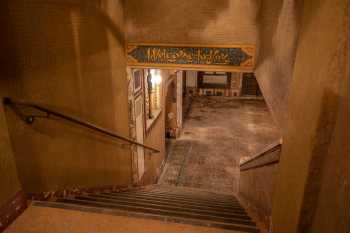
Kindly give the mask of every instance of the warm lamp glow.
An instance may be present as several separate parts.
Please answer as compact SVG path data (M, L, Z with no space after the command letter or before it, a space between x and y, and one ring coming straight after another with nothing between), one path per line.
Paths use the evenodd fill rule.
M160 74L160 70L157 70L153 69L150 71L151 75L151 81L152 85L158 85L162 82L162 78Z

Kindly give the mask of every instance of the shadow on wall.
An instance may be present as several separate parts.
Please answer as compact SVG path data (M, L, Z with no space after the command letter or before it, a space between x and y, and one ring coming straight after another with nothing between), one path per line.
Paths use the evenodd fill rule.
M258 3L254 0L248 0L244 1L236 0L180 0L176 1L170 0L164 0L160 1L154 0L130 0L126 2L126 8L127 21L126 19L128 41L133 42L150 42L173 43L193 43L198 44L202 43L225 44L256 43L256 22L255 20L258 8Z
M300 232L311 232L312 226L310 223L314 218L318 206L320 206L319 202L319 198L314 198L319 196L322 188L322 182L324 182L324 167L326 166L325 162L327 159L326 153L329 151L330 145L334 136L334 130L338 113L339 96L336 92L340 90L326 89L322 97L322 103L321 113L318 118L316 132L318 133L313 139L314 144L311 153L311 160L309 170L311 171L306 180L304 195L305 195L301 209L302 213L299 221L299 228ZM343 77L338 77L341 81L335 80L333 81L342 83Z
M0 27L6 32L1 36L0 51L0 67L2 71L0 75L0 96L9 96L43 104L59 111L74 115L124 135L128 135L127 116L127 95L125 74L123 5L121 1L103 0L93 0L35 1L15 0L1 3ZM8 109L7 118L11 139L22 184L27 192L45 191L74 186L91 186L124 184L129 182L129 162L128 151L115 145L107 140L96 140L91 134L68 126L62 133L62 124L48 120L40 120L33 128L24 124Z

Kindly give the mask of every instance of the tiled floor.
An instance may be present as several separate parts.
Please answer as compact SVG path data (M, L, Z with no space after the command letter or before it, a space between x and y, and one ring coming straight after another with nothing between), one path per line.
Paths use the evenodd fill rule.
M246 100L230 99L222 97L196 97L193 101L190 113L185 121L184 128L181 137L172 143L168 160L159 183L205 189L220 192L232 192L236 193L238 189L239 171L239 162L240 158L250 156L280 137L279 132L272 119L265 102L261 100Z

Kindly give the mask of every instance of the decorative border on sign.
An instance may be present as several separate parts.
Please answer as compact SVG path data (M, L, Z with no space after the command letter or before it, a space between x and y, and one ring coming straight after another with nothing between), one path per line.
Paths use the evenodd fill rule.
M191 70L214 71L237 71L252 72L255 67L255 45L197 45L161 44L129 43L126 48L127 60L128 67L149 67L171 69L177 68Z
M25 209L27 208L27 203L25 195L23 191L19 191L8 201L3 205L0 208L0 232L3 232L18 216L22 214Z

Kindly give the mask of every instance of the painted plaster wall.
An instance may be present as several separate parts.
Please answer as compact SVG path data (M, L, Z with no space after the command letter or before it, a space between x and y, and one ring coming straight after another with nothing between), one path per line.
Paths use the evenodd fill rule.
M237 0L180 0L176 1L170 0L128 0L125 7L126 13L126 21L127 41L132 42L185 43L206 44L223 44L242 43L255 44L257 36L255 19L258 9L258 0L247 0L243 1Z
M0 187L2 187L0 193L0 208L4 204L16 194L21 188L18 178L18 176L12 150L8 133L8 130L6 121L3 107L0 105Z
M330 140L328 155L324 159L322 167L322 171L321 184L319 188L319 193L317 201L317 210L315 210L314 217L311 229L311 233L328 232L349 232L350 226L350 217L349 213L350 203L350 173L349 169L350 159L350 146L348 140L350 137L350 127L349 123L350 113L350 67L348 62L349 58L349 47L348 47L346 53L347 60L345 78L346 80L342 81L338 97L338 109L331 141ZM347 29L343 28L347 31L347 46L349 46L350 35L348 30L349 26L350 12L350 8L347 8L346 13Z
M268 105L276 122L283 131L285 124L288 108L288 100L289 92L293 76L294 63L296 54L298 36L300 7L302 1L298 0L263 0L261 3L258 17L259 27L259 32L257 48L258 53L257 58L256 76L263 94Z
M76 116L116 132L124 136L128 136L128 120L126 66L124 54L124 18L122 1L100 0L31 1L16 0L1 2L1 27L6 31L1 35L0 51L0 66L2 71L0 77L1 94L41 104L61 112ZM112 140L65 122L55 120L39 119L31 126L25 125L11 110L6 109L6 117L20 180L26 192L46 191L79 186L90 187L108 185L126 185L131 183L131 158L129 149L117 144Z
M349 232L350 224L348 211L349 207L349 181L350 177L349 168L349 137L350 127L349 123L350 113L349 99L350 95L349 52L350 33L349 35L350 0L312 0L304 2L302 22L293 81L290 97L290 104L287 121L287 130L285 134L281 158L281 167L273 209L274 232L294 233L299 232L313 232L317 233L340 232Z

